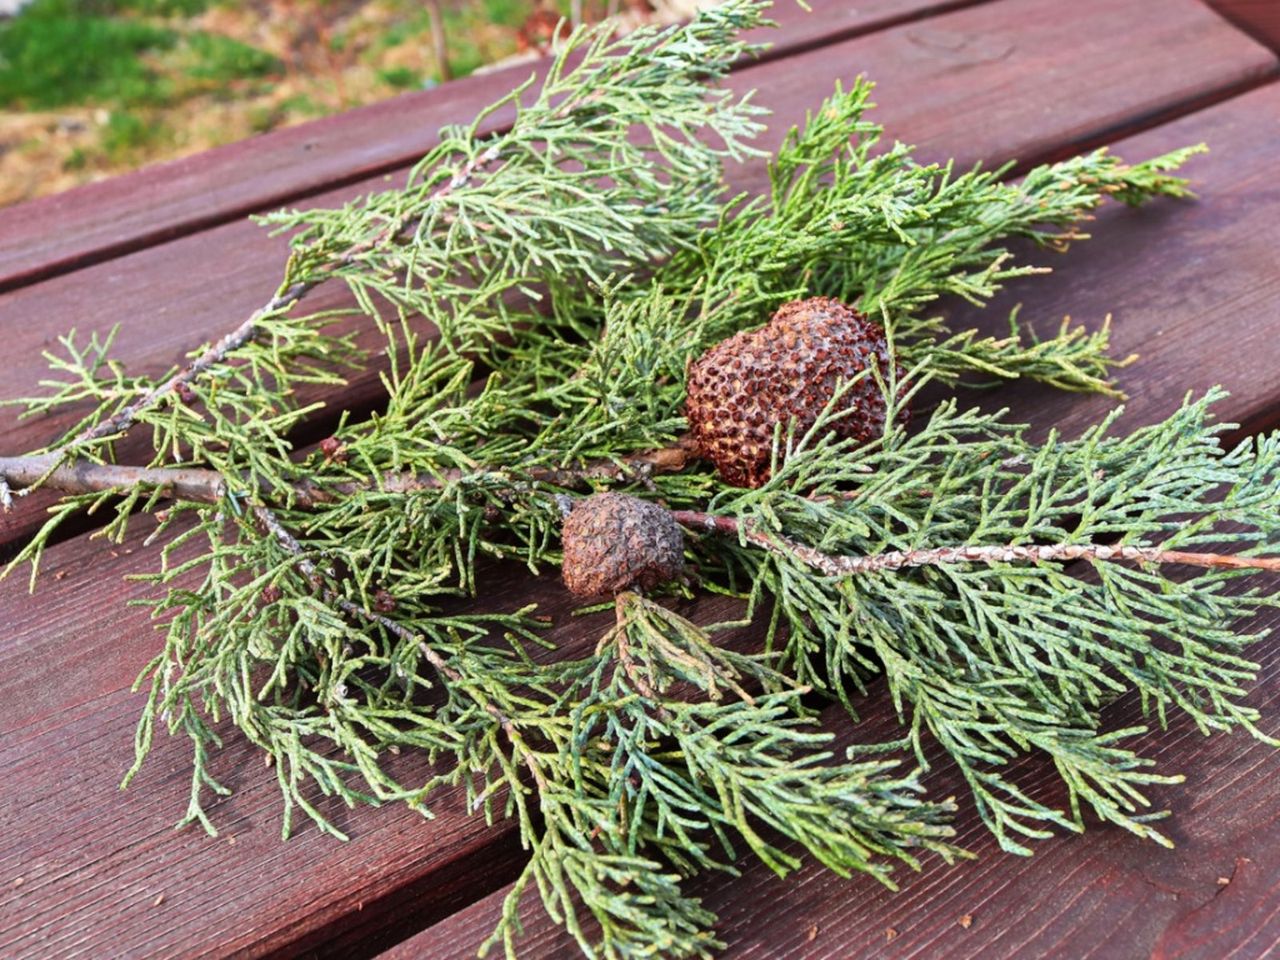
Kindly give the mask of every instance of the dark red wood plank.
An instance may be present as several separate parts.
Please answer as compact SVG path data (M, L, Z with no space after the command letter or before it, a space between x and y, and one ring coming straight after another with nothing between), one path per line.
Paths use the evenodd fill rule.
M1185 773L1187 783L1152 792L1175 812L1165 829L1178 845L1170 852L1111 827L1095 827L1082 838L1064 836L1040 845L1031 860L1002 855L968 805L957 822L964 844L980 854L980 861L908 877L896 896L868 880L843 881L811 865L784 883L754 864L741 879L700 878L693 887L720 916L728 957L882 957L977 958L989 957L1248 958L1271 956L1280 946L1280 757L1274 748L1242 736L1205 738L1180 719L1167 732L1146 736L1143 752L1159 759L1163 771ZM1237 390L1220 412L1262 428L1280 424L1274 355L1265 355L1280 304L1274 252L1280 233L1253 234L1280 211L1280 190L1270 184L1269 171L1280 126L1280 86L1273 85L1117 145L1116 150L1137 155L1164 150L1188 140L1208 139L1214 152L1194 167L1200 202L1156 205L1141 213L1114 209L1101 215L1096 238L1058 262L1056 275L1019 282L1009 293L1049 325L1067 310L1084 319L1114 306L1118 346L1146 353L1119 378L1132 395L1122 428L1149 422L1171 411L1185 393L1223 381ZM504 891L500 891L388 953L387 958L466 956L496 924ZM1109 407L1108 401L1019 386L994 392L989 402L1071 434ZM1264 662L1263 679L1252 700L1264 711L1263 731L1280 736L1280 639L1272 639L1251 654ZM853 730L838 710L827 711L829 726L868 743L898 735L884 691L866 700L863 723ZM570 956L568 941L530 900L522 958ZM1041 792L1054 790L1054 771L1043 757L1023 761L1021 783ZM936 796L967 793L945 763L929 778ZM1139 722L1138 705L1130 699L1108 714L1115 728ZM1280 614L1272 610L1260 623L1274 629Z
M446 124L469 123L480 109L525 79L535 66L523 64L446 84L432 91L405 94L380 103L233 144L0 211L0 291L196 231L414 161L437 142L437 130ZM982 0L864 0L855 5L829 0L812 0L812 14L787 0L774 13L779 29L759 32L759 38L774 45L768 56L774 57ZM497 129L511 121L510 111L491 117L490 128Z
M1159 0L1159 17L1152 17L1152 3L1132 0L1083 0L1066 5L1050 0L1006 0L929 19L786 61L787 69L760 67L741 76L769 96L765 104L812 100L813 74L847 80L862 73L878 83L874 98L890 135L922 146L921 159L941 161L954 156L960 165L1016 159L1024 164L1074 153L1083 146L1111 140L1259 83L1275 72L1275 57L1215 16L1197 0ZM780 143L785 128L775 122L763 145ZM963 83L978 74L981 82Z
M759 89L759 100L776 112L766 141L772 146L831 90L837 77L847 82L864 72L877 80L878 113L892 137L919 144L924 159L956 157L961 165L1018 158L1028 162L1066 152L1062 146L1094 143L1167 112L1189 109L1203 99L1257 80L1275 70L1275 57L1231 28L1195 0L1166 0L1160 23L1152 25L1146 0L1083 0L1063 9L1056 0L1003 0L826 47L736 73L731 81L737 90ZM160 372L202 343L216 338L259 305L277 284L287 245L242 220L0 296L0 323L7 362L0 366L0 398L29 392L45 371L40 352L73 325L84 334L122 326L116 352L132 371ZM15 422L16 411L0 408L2 451L16 452L48 442L71 422L66 415ZM34 498L0 519L0 545L31 533L48 501ZM357 408L377 401L383 391L375 368L355 376L342 401ZM380 177L312 199L317 204L335 204L387 183ZM759 189L764 185L763 168L757 164L730 171L737 189ZM349 303L337 288L317 293L309 304L328 308Z
M1250 35L1274 49L1280 50L1280 5L1273 0L1206 0L1210 6L1231 22Z
M1280 247L1280 187L1270 174L1280 141L1280 84L1274 84L1115 145L1120 155L1149 155L1192 142L1207 141L1211 151L1189 167L1198 199L1189 203L1153 204L1137 211L1105 206L1090 229L1095 238L1076 245L1064 259L1037 256L1033 260L1055 267L1055 274L1013 285L985 311L957 308L952 319L958 328L975 326L995 334L1003 330L1006 313L1025 298L1021 318L1049 334L1066 315L1092 326L1113 314L1113 349L1117 357L1137 353L1137 363L1118 375L1131 399L1118 425L1123 430L1151 420L1150 410L1171 410L1189 390L1199 392L1219 383L1232 392L1220 408L1221 416L1254 433L1280 424L1280 340L1274 332L1280 313L1280 277L1276 252ZM993 397L991 403L1009 404L1022 419L1051 425L1061 413L1062 398L1022 383ZM1105 397L1072 398L1071 411L1096 419L1111 406Z

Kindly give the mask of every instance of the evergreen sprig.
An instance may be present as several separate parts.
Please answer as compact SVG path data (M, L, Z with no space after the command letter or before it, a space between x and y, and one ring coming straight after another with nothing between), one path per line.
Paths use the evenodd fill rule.
M531 887L590 957L705 956L715 949L714 917L681 886L697 870L733 871L745 852L785 875L808 855L842 876L864 872L892 886L892 867L964 855L950 844L950 802L930 802L922 778L931 741L957 764L983 817L1006 849L1023 853L1053 826L1081 830L1087 813L1158 841L1147 788L1170 781L1101 720L1103 706L1134 691L1155 723L1180 710L1205 731L1258 728L1242 698L1257 669L1244 653L1257 636L1233 627L1276 595L1235 581L1280 563L1261 554L1274 539L1280 438L1261 438L1224 453L1207 396L1131 436L1110 436L1112 418L1075 440L1028 441L1023 427L946 402L905 430L897 413L927 385L1026 377L1065 389L1113 392L1107 325L1037 340L1011 319L1007 338L951 329L930 310L945 295L985 304L1006 280L1041 269L1012 261L1010 239L1062 250L1101 201L1186 196L1175 171L1198 147L1130 166L1101 150L1025 174L920 164L867 118L870 84L836 90L771 157L766 195L728 197L720 163L751 154L762 111L714 85L749 49L738 33L763 22L764 2L732 0L681 26L614 38L607 27L573 33L540 85L517 89L467 126L447 129L405 184L335 210L285 211L263 219L296 234L283 281L263 307L182 367L156 376L126 374L107 337L64 337L43 394L22 400L28 415L73 411L80 418L57 444L0 462L0 503L45 486L65 494L10 567L38 560L62 522L82 510L114 510L104 533L119 539L139 513L154 513L161 568L146 578L163 646L138 679L146 693L131 779L162 729L190 737L194 758L187 821L214 831L207 797L224 794L214 759L226 721L270 757L282 792L286 835L297 810L338 837L316 794L351 804L400 802L428 816L442 788L461 788L472 810L513 822L530 856L491 940L516 955L521 898ZM690 360L792 298L838 296L881 321L904 373L876 371L889 413L885 435L861 446L835 438L840 395L806 433L779 425L771 480L755 491L726 486L685 438L684 377ZM624 592L614 599L615 623L592 645L551 646L535 611L473 603L496 561L542 570L561 562L560 522L580 496L609 488L660 502L683 527L696 576L669 589L736 595L764 641L725 643L727 624L694 624L657 597ZM289 435L318 410L294 399L304 383L339 393L349 366L366 361L348 332L354 319L382 332L386 404L364 421L342 412L319 448L295 452ZM823 696L854 706L873 675L883 675L904 727L900 743L855 745L841 758L811 708ZM1007 772L1011 759L1033 749L1051 756L1069 795L1064 805L1029 797ZM307 314L298 303L330 279L351 290L351 309ZM143 464L117 463L121 437L143 429L155 453ZM406 778L394 758L420 752L430 771ZM487 117L511 110L507 130L483 137Z
M914 434L893 427L879 445L855 451L816 430L795 440L772 480L757 491L717 496L709 508L741 530L738 548L726 555L723 541L711 545L712 555L742 565L756 601L777 604L770 647L780 649L788 673L828 690L852 707L851 690L863 690L868 674L883 673L922 766L927 734L957 762L986 821L1007 850L1028 853L1016 836L1044 837L1047 823L1083 830L1082 807L1145 836L1166 842L1148 823L1144 785L1171 782L1121 743L1146 729L1106 731L1099 711L1122 693L1136 690L1147 714L1163 725L1169 710L1185 711L1203 732L1243 728L1258 736L1256 711L1241 702L1258 668L1240 653L1259 637L1233 627L1276 599L1235 582L1252 571L1228 565L1176 580L1157 568L1163 554L1231 544L1242 559L1275 542L1280 515L1280 441L1273 435L1223 453L1207 411L1218 392L1186 405L1167 421L1116 438L1106 435L1118 411L1074 441L1029 442L999 417L960 412L950 401ZM1068 811L1029 799L1001 770L1032 748L1051 755L1069 791Z
M720 649L706 631L650 600L626 592L616 599L617 625L602 638L593 655L565 670L571 679L558 710L572 720L557 754L533 753L533 778L543 825L535 834L530 862L508 896L502 922L493 936L513 953L520 901L529 883L536 883L585 951L611 956L705 955L714 942L708 930L709 914L694 900L682 897L667 864L686 874L699 867L734 871L733 834L780 875L797 868L800 859L777 846L776 836L791 839L840 876L865 871L892 885L886 857L918 867L917 855L925 850L955 856L944 820L952 805L924 802L915 776L891 776L896 761L829 762L831 734L818 731L800 699L804 692L758 658ZM579 900L598 933L587 938L578 918ZM777 692L751 696L744 683L778 688ZM671 695L682 685L698 693L694 698ZM527 788L513 780L513 796Z

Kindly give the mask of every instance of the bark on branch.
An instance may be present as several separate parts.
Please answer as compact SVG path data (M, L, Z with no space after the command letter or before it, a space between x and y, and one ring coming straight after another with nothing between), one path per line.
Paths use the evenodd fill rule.
M688 529L744 539L768 550L791 555L824 574L839 577L916 567L968 563L1062 563L1078 560L1188 565L1204 568L1266 570L1280 573L1280 557L1256 557L1107 544L958 545L862 556L832 555L789 539L761 531L735 518L691 510L674 510L672 518ZM59 453L0 459L0 492L5 500L11 486L21 492L33 484L71 494L132 490L142 486L160 491L169 498L205 503L217 503L227 494L226 480L217 472L200 468L148 468L77 461L62 464ZM642 479L656 473L680 472L697 456L690 441L686 440L675 446L631 455L619 462L600 462L577 468L534 467L522 472L521 477L571 489L592 480ZM376 485L371 481L344 481L326 484L301 480L294 488L294 506L307 509L376 489L397 495L438 488L462 478L465 472L456 469L437 474L388 473Z
M1030 563L1067 562L1076 560L1113 561L1185 565L1206 568L1250 569L1280 572L1280 557L1260 557L1167 550L1156 547L1119 546L1100 544L997 545L970 545L942 547L859 556L827 554L784 537L770 535L743 523L735 518L693 511L672 511L675 521L688 528L728 536L738 536L774 552L789 554L829 576L839 577L914 567L967 563L1024 562Z
M65 462L59 453L0 458L0 488L11 487L19 493L35 484L65 493L125 492L142 487L159 490L172 499L211 504L219 502L228 492L225 478L215 471L201 468L153 468L99 463L83 460ZM533 467L521 472L521 478L571 488L592 480L643 479L654 474L680 472L695 456L690 442L683 442L678 445L630 455L618 462L602 461L577 468ZM342 481L327 483L300 480L294 487L294 505L305 510L375 489L395 495L439 488L462 478L466 472L454 469L438 474L387 473L376 484L372 481Z

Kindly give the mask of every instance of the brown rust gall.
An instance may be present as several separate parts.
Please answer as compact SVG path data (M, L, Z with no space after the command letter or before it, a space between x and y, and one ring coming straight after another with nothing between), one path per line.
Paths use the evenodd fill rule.
M765 327L736 334L713 347L689 367L686 412L699 455L714 462L725 483L756 488L768 480L775 427L794 421L798 434L810 429L834 395L838 384L858 379L842 396L844 415L832 425L839 436L865 443L884 434L888 406L880 384L869 368L878 368L881 380L888 380L892 362L886 336L882 327L835 299L818 297L784 304Z
M564 521L562 529L563 559L562 575L567 588L578 597L594 597L618 593L631 588L649 589L679 578L683 568L683 533L669 512L659 505L623 494L604 493L592 495L578 502Z

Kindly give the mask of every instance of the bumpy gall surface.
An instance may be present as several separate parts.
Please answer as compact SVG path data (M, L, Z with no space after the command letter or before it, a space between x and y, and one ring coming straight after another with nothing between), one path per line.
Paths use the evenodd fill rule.
M621 494L605 493L590 496L578 502L564 521L562 529L563 560L562 575L567 588L577 596L586 598L618 593L634 587L648 589L678 578L683 568L683 533L668 511L656 504Z
M880 326L836 299L819 297L785 303L766 326L734 335L713 347L689 367L686 412L700 455L714 462L725 483L754 488L768 481L775 426L795 421L797 434L812 427L841 382L848 382L875 364L882 380L889 378L890 356L886 335ZM865 442L883 435L887 412L885 398L874 374L867 374L843 394L843 408L849 412L832 425L839 436Z

